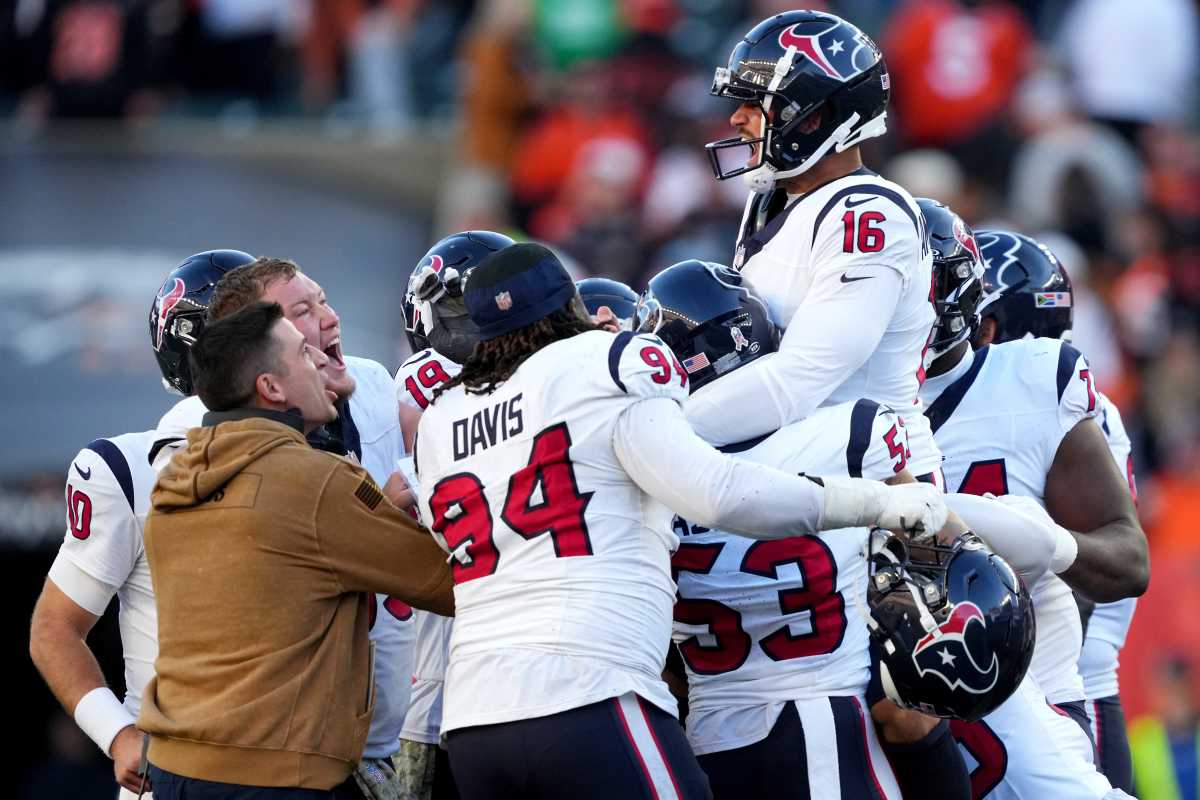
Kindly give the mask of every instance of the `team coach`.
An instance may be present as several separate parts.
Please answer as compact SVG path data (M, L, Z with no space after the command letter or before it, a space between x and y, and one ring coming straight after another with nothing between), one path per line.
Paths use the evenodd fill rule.
M444 554L428 533L388 502L366 471L344 458L310 448L304 434L337 417L322 374L327 356L309 345L275 303L257 302L207 327L190 352L198 395L210 412L158 478L145 528L145 543L158 609L159 654L137 726L149 734L150 777L156 800L356 797L351 773L362 754L373 709L373 655L368 640L368 592L389 594L414 606L441 614L453 614L452 579Z

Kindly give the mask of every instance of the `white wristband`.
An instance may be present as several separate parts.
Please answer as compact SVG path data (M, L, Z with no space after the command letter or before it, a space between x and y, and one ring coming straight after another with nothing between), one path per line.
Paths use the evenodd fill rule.
M1052 526L1056 534L1054 552L1050 560L1050 570L1057 575L1067 570L1074 564L1078 555L1078 543L1073 535L1063 527L1056 524Z
M885 504L886 488L882 483L858 478L822 477L821 482L824 488L821 528L826 529L875 525Z
M97 687L83 696L76 706L73 715L77 724L97 745L106 755L110 755L111 745L117 734L124 728L137 722L108 687Z

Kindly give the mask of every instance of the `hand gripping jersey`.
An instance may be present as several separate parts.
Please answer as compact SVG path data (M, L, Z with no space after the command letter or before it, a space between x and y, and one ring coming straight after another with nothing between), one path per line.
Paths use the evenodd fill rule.
M143 526L150 502L150 494L157 476L148 459L157 436L155 430L94 440L78 453L68 469L66 483L68 529L48 576L75 604L100 617L115 593L119 599L119 625L125 669L126 694L122 704L134 718L138 716L143 689L153 674L157 652L157 617L149 567L144 553Z
M374 648L376 703L364 753L365 758L388 758L398 750L398 738L409 704L413 655L414 626L411 607L382 595L377 595L371 614L369 636ZM349 423L355 432L363 466L382 487L404 453L398 418L398 409L391 376L383 366L369 359L347 356L345 360L349 372L356 382L356 389L349 402ZM157 435L160 440L171 443L161 447L154 464L160 468L190 428L200 426L206 410L199 398L193 396L180 401L160 421Z
M415 638L412 683L409 708L401 733L401 738L428 744L438 744L442 717L442 694L453 619L425 611L414 611ZM431 349L426 349L413 355L400 366L394 378L396 395L399 403L423 412L433 400L434 391L459 373L461 366Z
M654 337L592 331L553 343L532 355L492 394L470 396L461 386L441 396L422 416L416 449L421 518L452 556L456 609L445 687L442 734L459 728L546 716L631 692L674 715L677 705L660 677L669 640L674 590L669 557L679 542L670 525L671 513L634 484L616 456L614 437L622 411L646 399L666 397L680 403L686 396L686 376L667 347Z
M1137 598L1127 598L1111 603L1097 604L1089 621L1079 663L1086 699L1092 701L1119 695L1119 685L1117 671L1119 664L1119 653L1124 644L1137 602ZM1118 409L1105 394L1100 393L1101 425L1114 460L1126 476L1135 501L1137 496L1130 442Z
M703 438L714 444L744 441L807 417L818 406L869 398L895 409L908 428L913 460L908 469L918 475L935 471L941 460L921 412L918 390L923 376L923 355L935 317L931 301L932 261L926 246L921 212L904 189L864 169L832 181L792 201L765 226L740 241L734 262L769 307L772 319L785 331L779 350L742 369L735 380L704 388L688 405L689 419Z
M1076 349L1058 339L1029 339L988 346L968 355L949 372L927 381L922 390L925 411L945 459L943 465L948 490L971 494L1019 494L1043 503L1046 477L1062 439L1081 421L1099 414L1098 400L1088 363ZM1082 643L1082 627L1070 587L1049 571L1031 587L1037 623L1037 640L1030 671L1051 703L1082 701L1083 687L1076 664Z
M671 562L679 583L673 634L687 669L689 692L688 738L697 755L748 746L767 737L787 701L836 696L862 697L869 679L868 632L860 609L866 609L866 565L862 551L870 531L866 528L831 530L818 535L761 541L694 525L676 516L674 524L681 542ZM788 426L745 449L726 447L727 452L789 472L886 480L903 468L907 445L905 430L891 410L867 399L820 409L806 420ZM818 739L809 734L810 747L816 748Z

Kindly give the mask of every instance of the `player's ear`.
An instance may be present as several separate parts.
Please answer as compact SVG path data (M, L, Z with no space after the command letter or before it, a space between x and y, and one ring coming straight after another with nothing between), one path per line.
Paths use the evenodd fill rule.
M996 332L996 320L992 317L985 317L981 321L977 330L972 339L972 349L978 349L989 344L994 340Z

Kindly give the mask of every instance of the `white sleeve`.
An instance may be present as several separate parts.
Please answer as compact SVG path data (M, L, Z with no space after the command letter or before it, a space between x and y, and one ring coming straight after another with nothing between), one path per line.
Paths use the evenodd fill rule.
M889 407L866 400L859 400L855 408L868 408L874 404L875 410L870 429L870 438L861 457L861 469L855 474L856 463L849 463L851 476L885 481L906 468L910 453L907 429L896 413ZM854 456L858 442L852 425L850 444L847 449L848 458Z
M841 277L845 272L825 269L789 322L778 351L739 369L735 377L709 384L696 393L687 403L687 416L698 435L715 446L744 441L771 432L811 414L872 355L884 333L903 291L903 278L897 270L881 267L855 267L852 275L863 278L843 284Z
M94 450L84 448L74 459L67 472L67 528L58 557L67 560L78 569L99 583L114 587L122 586L134 569L142 549L142 527L123 488L102 456ZM78 598L72 597L82 607L89 607ZM58 586L69 594L69 586Z
M808 479L722 454L703 442L689 426L677 401L666 396L641 400L623 410L616 423L613 441L616 456L626 471L642 489L676 513L697 524L766 539L813 533L820 529L824 489Z
M1060 346L1057 381L1059 397L1058 416L1060 429L1063 435L1067 434L1080 422L1084 419L1097 417L1101 412L1096 380L1085 357L1076 348L1064 342Z
M1007 562L1031 586L1049 569L1056 543L1054 531L1039 518L995 499L967 494L956 493L946 495L946 503L993 551Z
M49 579L70 599L81 608L98 617L102 616L119 587L99 581L80 568L60 551L51 566L48 575Z
M395 375L394 382L398 403L422 411L426 409L432 401L435 390L447 383L461 371L461 366L430 349L417 354L402 364Z

